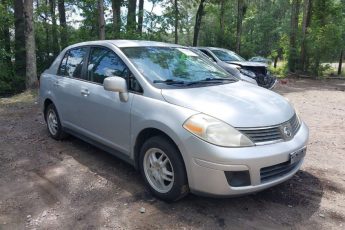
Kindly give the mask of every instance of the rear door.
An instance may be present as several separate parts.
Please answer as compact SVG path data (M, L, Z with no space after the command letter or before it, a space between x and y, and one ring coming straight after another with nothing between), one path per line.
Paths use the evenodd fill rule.
M84 65L87 55L89 47L81 47L73 48L67 51L62 61L58 70L57 76L53 83L53 89L55 93L56 97L56 104L61 120L63 126L69 128L75 129L76 127L80 126L79 120L80 114L80 108L78 105L82 97L81 92L81 87L82 80L86 77L83 74Z

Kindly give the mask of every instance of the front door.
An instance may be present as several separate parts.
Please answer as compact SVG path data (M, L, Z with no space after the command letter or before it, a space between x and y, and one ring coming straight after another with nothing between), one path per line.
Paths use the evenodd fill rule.
M108 146L127 153L130 151L130 114L132 101L134 95L129 92L129 99L125 102L120 100L119 93L112 92L104 90L103 86L103 82L106 77L115 76L126 78L129 76L129 71L127 67L114 51L104 47L91 47L90 53L86 68L87 82L83 82L81 91L84 97L80 105L82 112L79 117L84 133L102 143Z

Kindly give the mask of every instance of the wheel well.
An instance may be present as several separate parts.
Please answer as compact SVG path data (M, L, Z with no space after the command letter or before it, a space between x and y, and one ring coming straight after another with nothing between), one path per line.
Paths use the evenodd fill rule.
M158 129L152 128L147 128L143 130L142 130L137 137L136 140L134 148L135 166L137 168L139 168L139 158L140 150L145 141L154 136L162 136L168 139L171 143L175 145L177 149L179 149L175 142L165 133L162 131Z
M44 102L44 112L43 110L44 114L43 113L45 120L46 118L46 111L47 107L51 104L53 104L53 103L50 99L46 99Z

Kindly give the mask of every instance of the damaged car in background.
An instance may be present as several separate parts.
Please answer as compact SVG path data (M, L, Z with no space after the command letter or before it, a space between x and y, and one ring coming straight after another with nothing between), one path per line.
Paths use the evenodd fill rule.
M198 47L196 48L205 54L213 61L230 73L234 75L234 67L243 75L256 81L257 85L269 89L273 89L277 82L277 78L269 73L267 64L259 62L255 62L247 61L243 58L234 52L226 49L221 48L209 47Z
M236 65L229 64L225 67L223 67L226 71L239 80L240 80L256 85L258 85L257 81L253 78L249 77L248 76L241 73L239 69L238 69ZM204 59L210 60L214 62L214 60L205 54L205 53L194 47L192 47L189 49L196 53L200 56L206 58Z

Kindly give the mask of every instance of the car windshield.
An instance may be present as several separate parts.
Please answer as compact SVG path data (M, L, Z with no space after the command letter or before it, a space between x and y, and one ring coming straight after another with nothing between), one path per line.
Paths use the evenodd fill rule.
M177 82L179 85L192 84L198 82L212 82L208 80L219 80L212 83L221 83L228 79L233 80L235 79L225 71L216 66L212 63L189 49L176 47L127 47L121 49L125 54L145 77L153 83L166 83L172 85Z
M246 61L246 60L237 54L231 51L223 50L212 50L212 52L222 61L226 61L224 62L231 61L238 61L243 62L241 61Z

